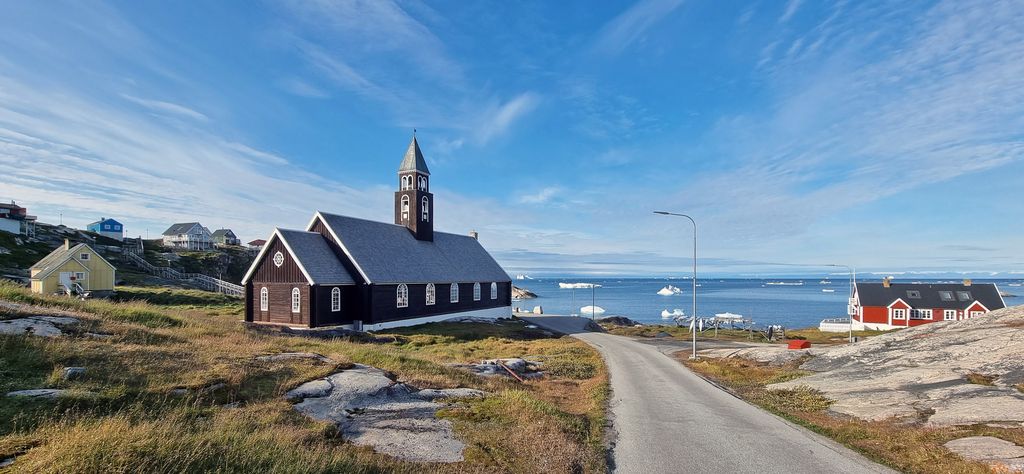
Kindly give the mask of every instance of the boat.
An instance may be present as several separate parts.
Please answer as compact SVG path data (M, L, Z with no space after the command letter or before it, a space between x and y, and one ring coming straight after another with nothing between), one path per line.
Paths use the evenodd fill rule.
M821 285L830 285L832 282L830 280L826 279L819 281L820 286Z
M802 281L798 282L792 282L774 281L770 281L765 283L766 285L777 286L803 286L804 284Z
M601 314L605 313L605 309L598 306L592 306L588 305L580 308L580 314L589 314L594 315Z
M661 312L662 319L670 319L674 317L679 317L686 316L682 309L674 309L671 313L666 309Z
M834 289L826 288L824 289L823 289L820 291L827 293L834 293L835 291Z
M602 285L591 283L567 283L559 282L559 288L564 289L570 289L593 288L598 288Z
M670 296L679 294L683 293L681 289L672 285L667 285L658 291L657 294L663 296Z

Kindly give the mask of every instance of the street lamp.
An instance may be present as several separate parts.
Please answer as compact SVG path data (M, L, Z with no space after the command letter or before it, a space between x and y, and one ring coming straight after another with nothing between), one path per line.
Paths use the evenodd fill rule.
M841 264L828 264L829 267L842 267L848 269L850 274L850 284L848 300L848 309L850 305L850 301L853 297L856 281L856 270L849 266ZM849 322L849 342L852 343L853 339L852 333L853 329L853 314L848 314Z
M680 217L685 217L692 223L694 231L693 246L693 269L692 282L693 300L692 315L694 326L692 332L692 352L691 359L696 359L696 337L697 323L696 325L697 309L696 281L697 275L697 226L693 218L688 215L663 211L654 211L655 214Z

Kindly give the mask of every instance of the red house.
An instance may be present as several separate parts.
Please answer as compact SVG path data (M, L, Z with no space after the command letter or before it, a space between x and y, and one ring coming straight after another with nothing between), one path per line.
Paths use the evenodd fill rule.
M967 279L961 284L892 283L888 278L879 283L856 283L854 297L850 299L849 312L853 320L855 329L869 329L886 330L920 325L938 321L953 321L977 317L1007 306L994 283L975 284Z

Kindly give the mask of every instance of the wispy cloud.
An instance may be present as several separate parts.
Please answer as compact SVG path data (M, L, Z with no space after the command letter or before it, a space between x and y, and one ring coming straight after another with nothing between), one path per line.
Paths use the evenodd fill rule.
M121 94L124 99L142 106L158 114L168 114L200 121L207 121L208 117L206 115L184 106L170 102L140 98L125 94Z
M641 40L646 32L654 25L663 20L671 13L683 4L683 0L640 0L608 23L602 28L595 42L594 46L597 51L608 54L619 54L634 43Z
M540 97L536 94L527 91L503 103L495 105L484 110L476 125L466 124L474 129L477 139L481 144L485 144L494 138L504 134L518 121L537 107L540 102Z
M557 187L546 187L535 193L523 195L518 198L518 201L523 204L542 204L549 201L561 192L561 188Z
M797 12L802 4L802 0L789 0L786 5L784 10L778 21L780 23L785 23L789 21Z

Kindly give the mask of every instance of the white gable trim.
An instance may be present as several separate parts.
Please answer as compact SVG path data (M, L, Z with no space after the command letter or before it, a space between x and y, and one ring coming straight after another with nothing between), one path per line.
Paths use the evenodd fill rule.
M61 266L69 260L73 261L83 268L87 274L91 271L88 268L78 260L72 257L74 256L70 254L66 256L56 264L53 265L50 269L31 278L32 279L42 280L46 278Z
M973 302L965 307L963 311L967 312L972 307L976 304L981 306L986 312L990 312L991 310L977 300L974 300Z
M902 302L909 309L913 309L914 307L905 301L901 298L896 298L898 299L886 307L891 309L897 302Z
M995 289L996 293L999 297L1003 308L1007 308L1007 306L1003 297L1003 294L999 291L998 286L994 283L992 284Z
M363 279L368 284L373 283L347 248L342 241L337 235L334 230L330 225L327 219L324 218L320 211L317 211L306 228L306 231L312 231L313 224L319 219L328 230L332 237L339 246L348 259L353 265Z
M262 261L271 244L275 238L280 240L296 264L307 280L309 284L314 285L314 281L286 240L282 235L279 228L275 228L273 233L270 237L245 276L242 281L243 285L248 283L253 273L257 267Z

